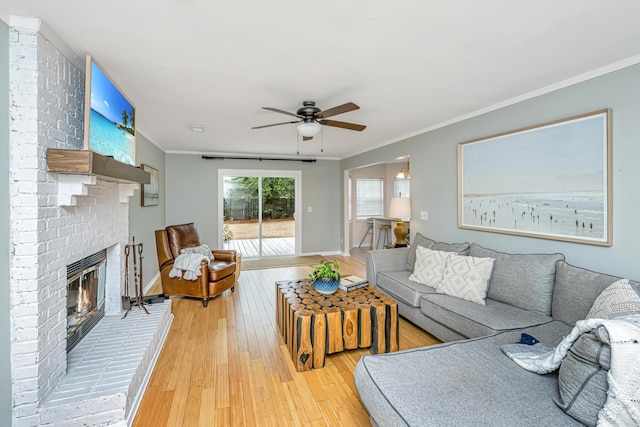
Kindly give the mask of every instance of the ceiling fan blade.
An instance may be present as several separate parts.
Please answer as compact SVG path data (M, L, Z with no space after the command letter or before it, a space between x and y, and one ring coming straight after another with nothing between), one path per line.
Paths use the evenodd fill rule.
M361 131L365 129L367 125L362 125L358 124L339 121L331 120L319 120L318 122L323 125L347 129L357 131Z
M282 125L287 124L291 124L301 122L299 121L291 121L289 122L284 122L271 124L259 126L252 127L251 129L257 129L269 127Z
M311 136L303 136L303 141L313 140L312 139L314 138Z
M316 113L315 118L325 118L333 116L351 111L361 108L353 102L350 102Z
M303 118L304 117L297 115L299 114L289 112L282 110L270 107L262 107L262 109L263 109L279 113L289 115L295 117Z

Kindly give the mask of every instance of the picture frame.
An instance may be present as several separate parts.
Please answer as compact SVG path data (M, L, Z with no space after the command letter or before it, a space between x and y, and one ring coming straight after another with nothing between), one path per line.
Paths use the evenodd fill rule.
M458 143L458 228L605 246L612 246L612 160L611 109L603 109L596 111L465 142Z
M141 204L143 207L150 206L155 206L159 205L159 185L160 179L158 170L150 166L145 164L141 164L141 169L146 172L150 172L150 184L146 185L141 183Z

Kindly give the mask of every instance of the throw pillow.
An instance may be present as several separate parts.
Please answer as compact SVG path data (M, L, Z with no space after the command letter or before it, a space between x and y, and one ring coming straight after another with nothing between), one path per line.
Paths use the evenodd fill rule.
M420 246L416 250L416 260L413 273L409 276L409 280L435 288L437 287L442 279L447 260L453 253L450 252L438 251L433 250Z
M610 285L604 290L600 294L595 300L590 310L587 315L587 318L595 318L610 319L621 316L633 314L640 314L640 295L638 289L631 284L627 279L620 279Z
M451 243L437 242L424 236L419 233L418 232L412 242L406 262L406 269L413 272L416 259L416 252L418 247L424 247L433 250L458 253L460 255L468 255L470 244L466 242L462 243Z
M212 254L211 249L205 244L201 244L203 245L192 247L184 248L180 250L181 255L182 254L200 254L208 257L212 260L214 258Z
M607 398L608 386L607 374L610 368L610 362L611 352L608 334L605 328L601 326L593 331L582 335L574 342L561 364L558 375L559 396L553 400L563 411L580 422L589 426L596 426L599 412L604 406Z
M489 281L493 270L494 258L483 258L468 256L463 256L452 253L447 260L442 280L436 290L438 292L480 304L485 306L485 300Z

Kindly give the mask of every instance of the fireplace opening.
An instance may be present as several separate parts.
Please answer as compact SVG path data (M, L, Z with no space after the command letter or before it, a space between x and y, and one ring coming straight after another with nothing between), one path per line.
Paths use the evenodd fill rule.
M106 282L106 249L67 266L67 352L76 346L80 341L95 325L104 315L105 288Z

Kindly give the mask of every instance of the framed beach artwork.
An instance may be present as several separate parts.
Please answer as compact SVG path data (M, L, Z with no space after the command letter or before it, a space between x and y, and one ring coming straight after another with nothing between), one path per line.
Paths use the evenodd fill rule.
M149 165L141 164L141 169L146 172L150 172L150 184L146 185L141 183L141 200L142 206L154 206L159 205L159 171Z
M611 110L606 109L458 144L458 228L470 229L606 246L612 245L611 121Z

